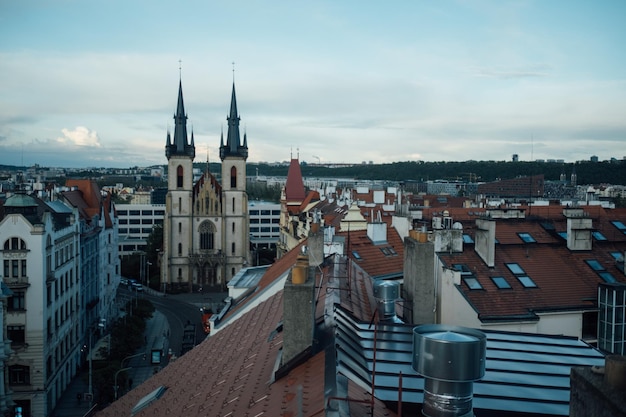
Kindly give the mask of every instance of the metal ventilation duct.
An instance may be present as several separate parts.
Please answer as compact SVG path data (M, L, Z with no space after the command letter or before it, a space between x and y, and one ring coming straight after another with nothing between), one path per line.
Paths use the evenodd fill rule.
M472 405L473 391L473 381L481 379L485 373L486 345L486 335L480 331L457 326L437 325L424 325L413 328L413 369L425 377L424 398L422 413L428 417L473 417Z
M390 321L396 323L403 323L396 315L395 303L399 296L399 283L394 281L375 280L373 288L374 296L376 299L379 318L382 321Z

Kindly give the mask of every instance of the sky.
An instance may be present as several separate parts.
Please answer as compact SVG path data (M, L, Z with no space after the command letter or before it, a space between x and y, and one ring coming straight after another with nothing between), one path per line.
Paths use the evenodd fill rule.
M0 1L0 164L79 168L166 165L164 149L168 129L173 132L179 80L182 84L189 131L195 132L196 162L219 162L220 131L225 130L234 80L242 131L247 133L250 162L288 161L292 157L311 163L344 163L418 161L510 160L515 153L522 162L539 159L588 160L593 154L601 160L626 157L626 0L547 0L396 0L387 2L358 0L272 1L48 0Z

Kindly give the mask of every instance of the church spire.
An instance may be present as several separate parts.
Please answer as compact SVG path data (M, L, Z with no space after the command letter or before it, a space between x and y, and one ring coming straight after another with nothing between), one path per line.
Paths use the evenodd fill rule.
M193 132L192 135L192 141L189 145L187 138L187 115L185 114L182 87L182 79L179 82L179 87L177 107L176 113L174 115L175 124L174 131L173 144L170 140L169 133L166 145L166 157L168 158L173 155L185 155L189 156L193 159L195 156L195 148L193 140Z
M223 144L223 139L220 148L220 157L223 161L225 157L230 156L242 157L246 159L248 155L247 143L241 144L239 127L240 118L238 114L236 100L235 85L233 81L230 110L230 114L227 118L228 124L228 129L226 141L226 144Z

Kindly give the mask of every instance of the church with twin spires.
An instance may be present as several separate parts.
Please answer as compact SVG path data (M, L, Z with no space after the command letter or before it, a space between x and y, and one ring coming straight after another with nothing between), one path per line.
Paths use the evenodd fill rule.
M249 264L249 228L248 201L246 189L246 163L248 155L247 139L245 134L241 143L234 81L232 91L226 143L222 131L219 151L221 162L221 183L209 170L208 160L205 171L194 183L193 162L195 155L195 148L193 130L189 138L187 132L187 115L184 108L181 79L179 86L177 108L174 117L175 125L173 138L168 129L165 150L168 163L166 207L163 228L163 251L161 261L161 290L184 289L191 291L195 287L224 287L241 268Z

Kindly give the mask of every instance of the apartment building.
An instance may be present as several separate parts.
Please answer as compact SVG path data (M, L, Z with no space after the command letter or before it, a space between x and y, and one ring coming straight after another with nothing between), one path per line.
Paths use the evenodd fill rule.
M3 282L12 292L7 301L6 333L11 342L12 354L6 361L8 372L8 387L15 405L22 407L23 415L47 416L52 411L63 392L76 374L81 361L82 331L80 322L86 308L81 302L80 259L80 226L78 210L56 201L52 203L21 193L15 193L4 202L4 215L0 222L0 250L3 263L2 274Z
M153 227L157 225L162 225L165 214L165 204L118 204L116 207L119 225L118 233L119 235L118 244L119 256L129 255L136 252L145 251L147 239L151 232Z
M253 250L263 248L267 248L271 249L275 248L280 236L280 213L281 207L280 203L273 203L258 201L248 203L250 241Z

